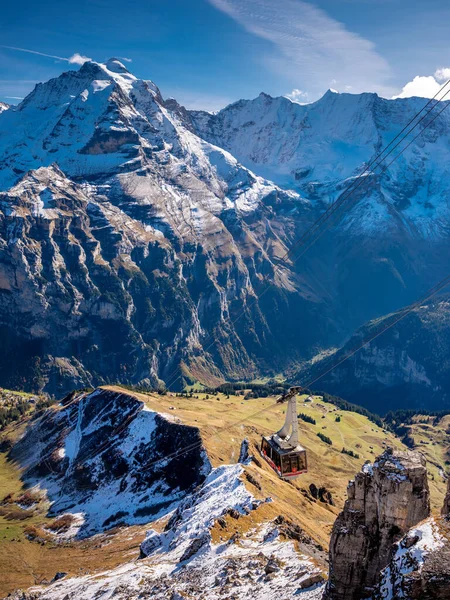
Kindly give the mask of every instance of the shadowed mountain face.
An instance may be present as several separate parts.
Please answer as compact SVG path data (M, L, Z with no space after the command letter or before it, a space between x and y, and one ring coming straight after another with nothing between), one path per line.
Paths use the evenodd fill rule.
M314 384L318 388L343 396L347 399L358 403L380 414L396 409L421 409L441 410L450 408L450 297L446 295L432 300L412 312ZM395 313L373 321L360 328L340 350L319 360L315 360L313 365L307 365L297 377L301 379L314 379L346 356L364 340L369 338L398 318L399 314Z
M157 518L173 510L174 506L205 479L212 468L203 448L198 429L184 425L174 418L148 410L143 403L130 395L107 389L98 389L90 394L78 394L59 409L51 409L34 421L11 451L10 457L24 467L23 480L30 486L37 484L45 490L51 503L50 515L57 516L70 511L81 518L72 533L81 537L95 533L120 522L129 524L147 522L151 516ZM183 457L177 456L180 449L184 450Z
M283 256L361 169L373 154L394 137L424 102L418 99L387 101L370 94L355 96L327 93L319 102L306 106L263 95L252 101L239 101L215 115L187 111L173 100L165 101L154 83L137 79L115 58L105 65L90 63L39 86L18 106L0 113L0 365L0 385L58 393L82 385L121 380L136 383L172 382L179 374L211 383L278 373L332 345L340 345L358 325L407 304L443 275L448 261L449 118L444 112L383 176L367 175L355 195L356 206L318 240L298 261Z

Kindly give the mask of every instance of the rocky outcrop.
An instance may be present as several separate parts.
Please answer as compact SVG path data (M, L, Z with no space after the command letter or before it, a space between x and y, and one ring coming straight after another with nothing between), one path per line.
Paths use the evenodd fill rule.
M424 458L418 453L393 451L389 449L379 457L374 464L366 464L348 487L348 498L342 511L334 524L330 542L330 571L326 594L327 600L359 600L369 597L377 583L380 573L388 564L391 558L393 545L412 527L429 516L430 509L427 473Z

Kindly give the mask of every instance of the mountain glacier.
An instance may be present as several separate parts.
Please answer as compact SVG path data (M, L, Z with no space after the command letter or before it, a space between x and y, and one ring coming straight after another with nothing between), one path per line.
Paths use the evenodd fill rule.
M115 58L104 64L91 62L38 86L18 105L0 113L0 331L2 337L0 385L59 393L80 385L119 381L157 385L162 380L175 387L195 379L208 383L279 373L308 359L326 346L342 344L354 329L368 320L399 308L443 275L448 261L449 113L443 112L384 174L367 173L354 198L356 204L299 260L285 256L290 247L364 169L371 157L393 138L423 105L424 99L385 100L373 94L356 95L328 93L316 103L305 106L263 94L254 100L242 100L215 114L187 110L173 99L165 100L154 82L137 79Z

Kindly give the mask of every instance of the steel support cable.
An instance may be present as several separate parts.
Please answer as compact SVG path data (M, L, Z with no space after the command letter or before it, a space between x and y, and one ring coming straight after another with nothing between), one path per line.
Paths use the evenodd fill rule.
M302 382L302 387L308 388L320 379L343 363L361 349L400 321L410 313L450 284L450 275L449 275L429 289L427 293L419 299L406 307L399 312L397 317L388 323L380 330L372 334L370 334L348 353L332 365L308 382ZM203 446L203 441L199 440L164 456L154 460L144 466L139 470L146 471L156 464L178 458L194 450ZM280 404L276 402L262 409L228 425L217 429L215 435L221 436L220 434L240 425L266 412ZM125 427L128 423L120 425L119 428ZM84 458L84 463L91 458ZM97 448L96 454L99 453Z
M370 334L365 338L347 354L330 367L326 369L316 377L307 382L302 382L301 387L308 388L320 379L343 363L361 349L400 321L410 313L450 284L450 275L449 275L429 289L427 293L419 299L401 310L396 318L388 323L380 330L374 334ZM203 442L199 441L153 461L147 464L142 470L146 470L155 465L161 462L182 456L186 453L202 446ZM228 425L217 429L217 434L228 431L234 427L238 426L270 410L280 404L276 402L262 409Z

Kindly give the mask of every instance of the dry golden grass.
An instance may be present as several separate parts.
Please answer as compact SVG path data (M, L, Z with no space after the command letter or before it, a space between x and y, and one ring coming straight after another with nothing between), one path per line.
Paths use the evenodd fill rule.
M365 417L354 413L342 411L320 399L305 404L303 396L298 405L298 410L316 418L316 425L299 421L301 442L308 451L308 473L290 482L280 480L259 454L257 447L263 434L271 433L280 428L284 420L285 405L274 405L275 398L243 400L243 396L208 395L203 393L195 393L196 398L177 397L173 395L142 394L132 392L135 396L145 402L150 409L166 413L200 429L203 441L213 466L237 461L242 438L250 439L251 453L256 456L261 466L253 463L244 468L261 484L262 492L247 482L248 487L257 498L273 497L273 502L267 505L267 510L256 510L255 517L239 522L239 527L254 526L253 518L267 519L282 515L298 523L308 534L326 549L332 525L345 500L347 484L366 460L372 460L388 446L404 448L400 441L390 433L384 431ZM305 497L301 490L307 490L312 482L319 487L323 486L332 492L335 507ZM359 460L340 453L343 447L353 450L359 454ZM317 432L322 432L332 439L333 446L327 445L317 437ZM341 415L341 422L336 422L336 415ZM106 386L110 389L123 390L113 386ZM221 531L222 537L229 535Z

